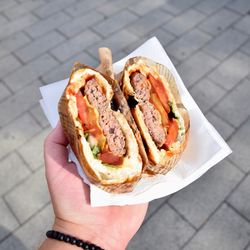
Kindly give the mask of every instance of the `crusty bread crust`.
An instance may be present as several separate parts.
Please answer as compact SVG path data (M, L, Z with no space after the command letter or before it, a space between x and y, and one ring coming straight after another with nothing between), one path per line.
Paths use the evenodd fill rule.
M150 143L147 141L145 141L146 134L148 134L148 132L141 128L144 122L141 116L139 115L141 111L140 111L139 107L135 107L132 113L136 121L141 133L144 140L144 145L147 147L147 151L149 156L151 156L151 159L160 158L159 162L157 163L150 161L144 169L144 175L148 175L151 176L157 174L165 174L170 170L176 165L180 158L182 153L187 145L190 125L190 121L187 109L183 106L175 80L172 74L165 66L155 62L147 58L143 57L135 57L131 58L127 61L122 74L120 84L122 90L126 98L134 92L132 86L125 76L128 72L129 68L134 65L143 63L151 68L167 82L172 94L176 104L178 111L184 122L185 134L178 148L175 148L172 150L165 151L165 154L156 154L154 149L150 147Z
M83 138L82 127L80 126L76 126L76 117L72 113L72 108L70 107L70 103L68 90L70 85L72 85L71 79L72 79L75 73L79 70L87 68L96 71L89 67L79 63L76 63L73 68L68 85L65 90L59 102L58 107L59 114L61 123L67 138L80 164L91 183L93 183L107 192L118 193L130 192L141 177L142 163L141 158L139 152L138 146L134 138L135 146L138 149L134 153L136 156L135 169L133 169L134 173L132 175L128 175L127 179L119 180L120 179L108 181L107 182L108 176L102 176L105 174L98 174L94 166L91 165L87 157L84 152L84 146L86 146L87 141ZM113 80L101 74L112 86L114 85ZM116 171L115 168L111 171ZM132 130L131 135L133 136Z

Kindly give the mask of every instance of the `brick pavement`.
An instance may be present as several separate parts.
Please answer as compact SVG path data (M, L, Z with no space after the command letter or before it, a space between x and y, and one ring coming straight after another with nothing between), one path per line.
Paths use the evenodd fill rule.
M0 249L35 249L44 237L45 230L49 228L52 222L52 211L44 175L42 152L43 140L50 129L38 103L39 97L38 86L66 78L73 62L79 60L93 66L97 65L97 46L109 46L114 51L116 60L125 55L154 34L158 37L176 66L186 85L206 116L227 141L234 151L232 155L209 171L200 179L183 190L171 196L160 199L150 203L149 210L143 225L129 245L127 249L214 249L239 250L250 249L250 165L249 161L250 131L250 0L145 0L139 1L131 0L0 0L0 7L0 163L1 167L0 176Z

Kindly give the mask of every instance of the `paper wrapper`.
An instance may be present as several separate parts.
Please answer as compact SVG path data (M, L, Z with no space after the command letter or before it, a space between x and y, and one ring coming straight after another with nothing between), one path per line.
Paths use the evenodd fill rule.
M92 206L123 205L144 203L169 195L182 189L200 177L209 169L214 166L232 152L229 147L211 124L207 120L189 93L172 63L157 38L153 37L146 42L128 56L117 62L113 65L115 74L122 71L126 61L130 58L136 56L144 56L164 65L172 72L179 90L182 101L189 113L191 126L190 129L189 140L186 148L175 168L174 168L165 175L158 175L154 177L144 178L140 180L132 192L123 194L110 194L89 183L73 152L71 150L68 157L71 161L75 162L79 175L83 178L84 182L90 185L90 197ZM57 108L57 104L68 81L68 79L60 81L40 88L42 96L40 103L46 116L52 127L55 127L59 119Z

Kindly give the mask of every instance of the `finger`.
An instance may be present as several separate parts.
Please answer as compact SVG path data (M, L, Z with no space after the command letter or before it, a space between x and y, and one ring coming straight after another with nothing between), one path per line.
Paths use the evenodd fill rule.
M46 171L57 171L60 167L65 166L68 162L68 152L67 147L68 143L67 139L64 134L62 127L60 123L57 124L57 125L47 137L45 140L44 147L44 154Z

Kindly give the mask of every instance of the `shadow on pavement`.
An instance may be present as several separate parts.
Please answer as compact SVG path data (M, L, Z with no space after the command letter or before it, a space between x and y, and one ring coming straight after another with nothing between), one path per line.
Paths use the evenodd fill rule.
M23 244L20 239L15 236L8 231L8 230L1 226L0 227L0 239L3 238L7 237L6 239L2 240L0 240L0 249L3 250L28 250ZM32 238L32 235L31 236Z

